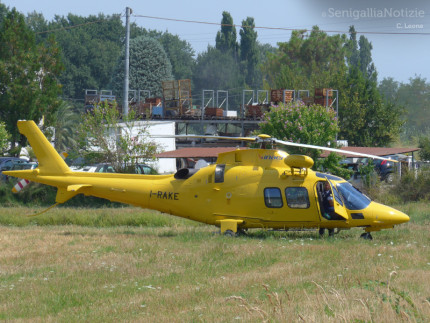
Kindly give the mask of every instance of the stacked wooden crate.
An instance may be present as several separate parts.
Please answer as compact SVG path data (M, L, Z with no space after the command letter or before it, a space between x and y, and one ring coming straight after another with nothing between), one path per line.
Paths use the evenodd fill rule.
M271 90L271 102L272 102L276 104L281 103L288 103L292 101L293 99L293 91L289 90L281 89L275 89Z
M324 106L331 106L333 102L333 98L332 100L333 94L333 90L328 88L315 88L315 90L314 103L317 104Z
M253 119L257 119L261 118L263 114L262 107L259 105L247 105L246 108L246 117L249 118Z
M223 109L219 108L212 107L208 107L206 108L205 109L205 114L206 116L215 117L223 117Z

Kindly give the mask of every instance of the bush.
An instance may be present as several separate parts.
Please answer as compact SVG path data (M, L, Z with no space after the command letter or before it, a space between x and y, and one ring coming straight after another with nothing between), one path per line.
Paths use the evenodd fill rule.
M387 185L386 183L379 181L379 176L374 176L370 182L370 185L364 185L360 189L373 200L380 203L388 205L402 204L410 202L430 201L430 169L420 169L417 174L415 171L409 171L403 172L401 177L395 176L394 178L393 185Z
M425 169L423 170L419 170L417 174L413 171L405 172L404 171L401 178L396 177L394 184L390 186L384 185L375 185L370 187L365 193L374 200L388 205L397 204L402 204L410 202L429 201L430 199L430 169Z
M430 160L430 138L428 137L420 137L419 140L419 149L420 147L419 155L422 160Z
M0 205L5 206L12 206L16 205L16 202L14 198L12 191L11 193L12 186L7 183L3 181L0 181Z
M32 182L20 192L16 194L12 193L12 188L16 181L11 182L0 182L0 206L50 206L56 203L55 201L57 189L50 186ZM111 202L105 199L79 194L62 205L72 207L90 207L94 208L107 207L116 207L123 206L123 204Z
M393 194L398 194L402 200L402 201L406 202L411 201L430 200L430 170L419 170L416 176L414 171L403 173L401 178L394 187Z
M0 205L5 206L32 205L32 206L41 205L50 205L55 203L56 189L52 187L36 183L31 183L21 191L16 194L12 193L12 189L17 181L15 180L10 180L7 182L0 182Z

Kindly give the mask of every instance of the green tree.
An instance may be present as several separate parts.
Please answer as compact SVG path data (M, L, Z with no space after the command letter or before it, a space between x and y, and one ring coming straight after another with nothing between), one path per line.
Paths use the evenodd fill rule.
M224 53L214 47L208 46L207 51L198 55L193 75L193 81L197 93L201 93L202 89L221 90L229 90L229 105L234 107L239 105L242 91L245 85L245 81L238 64L236 63L234 58L228 53Z
M337 131L339 130L334 110L318 105L307 106L300 101L287 104L281 104L278 106L272 106L270 110L264 114L263 120L260 125L259 133L268 134L276 138L281 140L321 146L325 146L335 139ZM311 156L315 161L319 156L322 151L307 148L295 147L287 147L291 153L304 154Z
M29 13L25 19L27 26L35 33L36 39L36 43L38 43L42 42L47 38L47 34L42 32L46 32L48 29L48 23L44 17L42 13L38 13L35 11L31 12L33 13Z
M9 11L9 10L4 4L0 3L0 25L2 24L4 19Z
M339 137L348 140L350 145L355 146L387 146L396 139L400 132L403 122L402 116L403 112L402 107L389 102L384 102L381 97L377 89L376 82L372 79L366 78L358 67L350 67L349 72L345 79L345 83L340 93L340 97L339 118L341 129Z
M59 106L53 117L52 127L54 128L54 145L57 151L70 153L70 152L78 147L78 141L76 129L78 129L81 121L81 116L75 112L72 106L68 102L63 101Z
M366 124L366 110L363 106L359 99L359 95L358 91L351 91L353 97L348 98L349 93L345 93L341 92L340 95L343 102L347 102L347 104L342 106L339 112L341 123L342 124L341 133L340 137L348 140L349 145L353 146L360 145L360 142L367 141L371 138L361 138L361 134L357 133L357 129L361 129L365 128ZM356 83L350 86L354 86L358 85ZM348 81L352 81L349 78Z
M5 123L0 121L0 154L4 154L2 153L8 148L10 136L6 129Z
M248 16L247 19L242 21L242 27L240 31L241 40L240 41L240 56L244 69L245 80L248 86L252 88L258 88L262 83L262 76L258 69L259 59L259 53L257 43L257 32L255 31L255 27L254 18Z
M162 81L171 80L173 79L172 71L170 62L163 48L159 42L152 38L143 36L130 40L129 81L129 88L139 90L150 90L152 95L162 96ZM112 82L112 87L116 93L122 93L124 76L124 52L118 61Z
M339 136L349 141L349 144L357 146L386 146L396 139L400 132L403 122L402 118L403 112L402 107L391 102L383 100L377 86L377 75L375 67L372 61L371 53L372 47L371 43L362 35L357 43L355 28L351 25L350 30L350 39L346 41L345 45L348 65L348 70L340 89L340 100L339 117L341 129Z
M179 38L179 36L164 32L158 37L153 37L160 42L164 49L167 55L172 66L172 72L174 79L178 80L183 79L191 79L194 65L194 51L191 46L188 42Z
M269 53L267 62L263 67L265 77L271 88L302 89L308 89L312 91L315 88L332 87L338 90L347 70L345 60L346 50L344 46L346 39L344 35L337 35L329 36L315 25L309 36L306 36L306 31L293 31L289 42L280 43L277 51L273 54Z
M350 26L349 31L349 40L346 41L345 45L348 64L348 65L358 67L360 63L359 48L358 50L357 34L354 26Z
M79 132L83 156L96 162L110 163L118 173L127 171L136 164L155 159L155 154L159 152L159 148L155 142L148 140L148 123L139 121L134 111L130 110L128 116L121 116L117 108L116 103L109 104L105 101L101 105L97 105L85 115L79 128Z
M172 72L173 76L176 80L187 79L191 79L193 71L194 61L193 57L194 55L194 51L191 46L187 41L180 39L177 35L173 35L167 32L165 32L158 40L161 44L166 52L167 56L169 60L172 65Z
M397 93L399 89L399 82L395 81L392 77L387 77L389 78L385 78L379 83L378 88L379 91L385 101L393 103L397 102L398 93Z
M405 142L412 142L414 145L424 133L426 135L430 134L430 129L429 125L430 119L430 111L428 107L430 104L430 84L426 82L426 79L420 76L416 76L409 79L409 83L400 83L391 78L384 78L379 84L378 89L386 102L398 105L404 107L405 111L404 119L405 123L402 129L401 136L401 140Z
M347 50L347 56L348 66L358 68L366 79L370 79L376 81L377 76L375 67L372 61L372 57L371 52L373 48L371 43L365 36L361 35L357 42L357 35L354 26L350 26L349 33L350 35L349 40L346 41L345 47Z
M314 26L309 36L303 31L294 31L289 41L285 43L279 43L279 48L276 53L268 55L268 60L264 67L267 84L272 88L301 89L307 89L313 92L314 88L333 88L339 90L339 139L347 139L351 145L366 146L382 146L390 144L399 134L402 123L402 110L400 106L384 102L377 89L377 74L371 56L372 44L363 36L357 41L355 29L351 26L349 39L344 35L337 35L329 36Z
M269 44L268 43L264 44L257 42L257 48L259 57L258 60L260 63L260 64L264 66L267 63L268 59L268 55L271 54L273 55L277 50L277 48Z
M60 76L60 81L63 86L62 91L64 97L76 100L82 100L86 89L107 89L109 83L119 55L123 47L122 43L125 35L125 29L122 23L120 15L106 16L102 14L85 17L69 14L66 17L62 16L55 16L53 20L49 22L46 28L43 21L43 15L32 13L27 17L27 21L33 30L40 33L38 39L44 40L51 35L55 35L56 40L62 50L62 59L65 67L64 72Z
M375 67L373 61L372 63L371 51L373 48L372 44L368 40L365 36L361 35L359 39L359 45L360 69L363 74L364 75L368 78L373 80L376 81L376 72Z
M406 110L406 121L404 129L406 135L406 139L410 139L413 137L418 137L423 134L430 135L430 83L420 76L416 76L409 79L409 83L400 83L397 93L397 103L404 106Z
M60 79L63 86L63 97L78 100L83 99L84 89L110 89L112 76L123 48L123 41L126 30L122 24L120 15L106 16L102 14L85 17L70 14L66 16L56 16L52 22L46 22L42 14L33 12L28 15L27 22L31 29L38 32L37 40L45 40L48 34L47 30L54 34L62 50L65 70ZM194 61L194 52L189 43L168 32L161 32L154 30L148 30L131 23L131 40L145 35L159 41L167 55L172 66L172 73L175 79L191 78ZM122 94L122 89L114 93L118 95ZM72 28L78 24L80 28Z
M419 155L421 159L426 161L430 161L430 137L426 137L422 136L424 137L420 137L419 142L419 147L421 150L419 151Z
M176 80L185 79L192 79L192 73L195 61L194 58L195 53L191 46L187 41L180 39L178 35L174 35L168 32L162 32L155 30L148 30L133 23L130 29L131 39L143 36L151 37L159 41L166 53L172 66L172 74Z
M223 11L222 15L221 26L221 30L217 32L216 39L216 49L220 50L223 54L229 52L237 61L238 55L238 49L236 28L233 23L233 19L229 12Z
M313 168L318 169L322 169L327 172L341 177L345 179L349 179L353 174L353 170L350 170L346 168L340 166L340 162L344 159L344 157L338 154L332 152L325 158L321 158L316 160L315 167Z
M8 132L11 134L11 146L13 151L16 143L23 147L24 139L20 136L17 126L17 121L21 119L31 119L38 123L44 116L47 125L51 120L51 116L58 106L58 96L60 92L60 85L57 78L63 68L60 59L60 50L51 36L45 43L36 45L34 33L26 26L23 15L12 9L4 19L0 29L0 118L6 122ZM13 154L19 154L18 148Z

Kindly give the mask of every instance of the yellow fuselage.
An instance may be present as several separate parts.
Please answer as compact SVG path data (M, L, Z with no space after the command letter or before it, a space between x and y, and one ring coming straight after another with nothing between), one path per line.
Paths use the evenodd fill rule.
M247 165L247 157L257 159L261 156L284 156L282 151L252 149L234 152L241 155L240 161L229 163L229 157L234 158L234 153L227 153L219 157L218 163L201 169L188 178L177 179L172 175L142 175L70 172L62 176L45 176L33 173L27 179L56 187L65 192L67 188L84 184L79 193L151 209L209 224L219 226L220 220L229 219L243 220L239 228L273 228L277 229L322 227L327 228L367 227L366 231L376 231L410 220L404 213L372 201L365 209L355 211L343 207L345 217L340 220L327 220L321 216L321 206L318 202L318 198L316 186L318 182L323 182L326 178L318 177L314 171L307 169L293 170L282 162L283 159L256 160L248 162L259 162L260 165ZM282 206L274 208L266 206L263 192L267 188L279 188L280 192L293 187L303 187L308 192L309 206L305 208L290 207L284 194L282 194ZM222 182L215 182L216 167L221 163L225 166ZM334 184L346 182L339 178ZM354 214L361 214L358 219Z
M63 203L77 194L83 194L151 209L221 227L221 231L251 228L273 228L277 229L300 228L341 228L364 227L367 232L376 231L409 221L409 217L400 211L371 201L340 178L312 171L313 160L307 156L289 155L282 151L266 149L245 149L219 154L216 164L202 168L191 175L181 171L175 175L146 175L72 172L45 137L33 121L18 121L18 128L28 139L39 161L39 167L33 170L3 172L4 174L58 187L56 203ZM335 217L328 220L323 215L320 188L325 181L330 182L335 198L334 205ZM366 203L355 203L360 200Z

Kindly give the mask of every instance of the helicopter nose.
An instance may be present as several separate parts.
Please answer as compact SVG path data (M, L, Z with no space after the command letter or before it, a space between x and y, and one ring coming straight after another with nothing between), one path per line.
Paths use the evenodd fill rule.
M376 204L374 208L374 222L376 223L393 224L399 224L407 222L410 220L409 216L402 212L393 208L380 204L374 203Z

